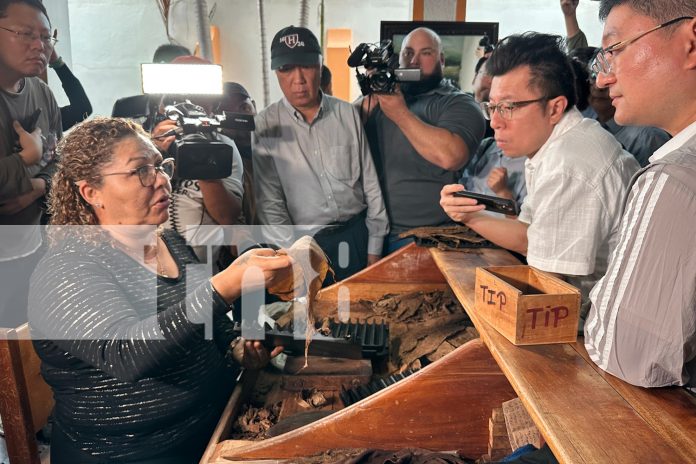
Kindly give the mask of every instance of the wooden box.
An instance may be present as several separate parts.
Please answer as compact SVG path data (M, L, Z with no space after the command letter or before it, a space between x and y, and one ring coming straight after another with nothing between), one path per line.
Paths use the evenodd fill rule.
M476 272L475 297L475 310L499 332L515 345L524 345L558 343L567 343L576 341L579 318L580 293L577 288L549 274L532 267L519 266L477 267Z

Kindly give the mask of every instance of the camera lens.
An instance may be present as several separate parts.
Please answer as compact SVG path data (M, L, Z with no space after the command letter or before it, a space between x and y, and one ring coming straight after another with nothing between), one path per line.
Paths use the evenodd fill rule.
M371 87L374 92L389 93L393 85L393 79L387 70L382 70L375 73L371 76Z

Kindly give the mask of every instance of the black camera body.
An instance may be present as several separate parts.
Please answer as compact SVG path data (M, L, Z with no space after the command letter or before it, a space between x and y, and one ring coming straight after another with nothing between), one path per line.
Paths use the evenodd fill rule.
M399 58L394 52L392 40L385 40L377 44L360 43L348 58L347 63L350 67L357 68L361 66L372 72L360 73L356 68L356 75L362 94L366 96L372 93L394 93L397 82L416 81L420 80L420 69L399 68Z
M227 178L232 172L234 148L219 138L218 133L221 129L233 129L249 131L254 131L254 117L249 115L225 112L220 115L208 116L204 109L187 100L165 107L164 116L159 120L170 119L177 122L176 139L169 149L169 154L175 159L176 169L176 178L181 179L206 180Z

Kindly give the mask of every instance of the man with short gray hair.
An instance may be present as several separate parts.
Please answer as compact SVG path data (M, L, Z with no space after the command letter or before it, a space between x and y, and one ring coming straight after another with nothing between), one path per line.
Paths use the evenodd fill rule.
M649 387L680 385L693 389L696 385L696 256L692 249L693 234L696 229L696 18L696 2L683 0L602 0L599 17L605 21L602 45L593 65L599 87L608 88L618 124L657 126L674 136L650 157L650 164L635 175L624 208L618 242L605 275L590 292L592 307L585 326L585 345L591 359L604 370L634 385Z

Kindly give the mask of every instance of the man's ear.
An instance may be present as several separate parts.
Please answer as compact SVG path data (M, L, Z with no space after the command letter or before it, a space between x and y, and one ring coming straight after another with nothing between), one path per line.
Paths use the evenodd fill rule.
M88 203L95 209L101 208L103 206L102 195L101 191L95 187L91 184L83 180L77 183L79 193L87 203Z
M550 121L552 124L556 124L560 121L563 116L568 105L568 99L564 96L560 96L549 100L547 103L547 109L550 113Z
M441 51L440 54L440 61L442 66L444 67L445 65L445 56L443 51Z
M686 34L686 42L685 40L687 56L685 65L687 69L692 70L696 69L696 17L688 22L688 28Z

